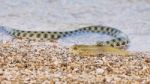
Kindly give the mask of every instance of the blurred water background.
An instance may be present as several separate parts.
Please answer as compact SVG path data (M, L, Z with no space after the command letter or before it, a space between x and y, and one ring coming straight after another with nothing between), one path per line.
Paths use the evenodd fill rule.
M0 0L0 25L18 29L27 30L31 30L60 31L70 30L92 25L104 25L114 27L121 30L126 33L129 37L131 41L130 45L129 50L134 51L150 51L150 0ZM76 37L71 38L61 39L60 38L59 43L63 45L67 45L79 43L95 43L95 41L100 39L103 38L97 35L89 34L88 35ZM5 40L10 38L10 36L1 31L0 34L0 38L1 40Z

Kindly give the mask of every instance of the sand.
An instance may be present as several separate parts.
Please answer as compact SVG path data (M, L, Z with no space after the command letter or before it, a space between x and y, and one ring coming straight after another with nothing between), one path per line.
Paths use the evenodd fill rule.
M117 55L105 54L101 54L93 56L87 56L77 55L73 53L69 52L71 50L66 47L60 47L58 43L44 42L37 42L33 41L23 40L14 39L13 41L8 42L1 42L0 47L0 78L1 84L25 84L23 83L30 84L42 84L40 83L47 84L72 84L76 83L83 84L98 84L100 83L105 84L103 83L112 84L130 84L132 83L139 84L143 83L146 84L150 83L150 53L144 53L140 52L136 53L131 53L130 55L126 56Z

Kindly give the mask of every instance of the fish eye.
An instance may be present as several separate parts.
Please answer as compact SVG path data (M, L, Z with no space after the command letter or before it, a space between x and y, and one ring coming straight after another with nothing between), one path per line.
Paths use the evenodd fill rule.
M73 47L74 50L78 50L77 49L76 45L75 47Z

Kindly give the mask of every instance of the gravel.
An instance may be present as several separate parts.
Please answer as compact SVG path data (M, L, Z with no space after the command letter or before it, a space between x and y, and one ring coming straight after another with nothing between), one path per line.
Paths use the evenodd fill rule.
M133 52L128 56L124 56L110 55L112 54L106 55L101 54L99 55L93 56L87 57L89 56L83 56L74 54L70 52L69 48L65 47L62 46L57 43L47 42L49 41L43 42L39 42L24 40L15 39L11 41L1 41L0 46L0 78L1 84L18 84L16 83L23 84L42 84L40 83L47 84L71 84L82 83L89 84L94 83L92 84L104 83L119 84L132 83L141 84L141 83L145 84L149 84L150 82L150 53L148 52Z

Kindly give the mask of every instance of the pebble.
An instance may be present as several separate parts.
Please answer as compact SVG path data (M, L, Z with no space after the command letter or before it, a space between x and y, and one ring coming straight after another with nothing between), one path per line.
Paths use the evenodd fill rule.
M104 73L104 69L98 68L97 70L96 68L96 73L99 74L103 74Z
M79 55L75 55L69 52L69 49L56 44L51 43L47 42L27 42L29 41L14 39L16 40L0 43L0 84L10 84L15 83L22 84L26 83L29 84L33 83L48 84L60 84L75 83L79 84L84 83L89 84L93 83L94 84L102 83L102 84L106 83L110 84L117 83L130 83L131 80L137 83L141 84L141 83L145 84L149 82L150 80L150 61L149 63L150 56L150 52L148 55L148 51L146 54L142 52L135 53L132 55L128 57L113 55L108 55L88 57L83 57ZM144 69L142 68L138 68L140 67L144 67ZM110 71L106 70L108 69L112 70ZM131 67L128 66L133 66Z

